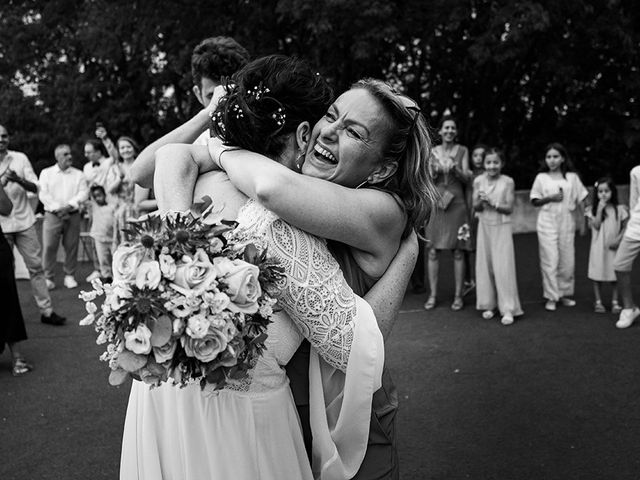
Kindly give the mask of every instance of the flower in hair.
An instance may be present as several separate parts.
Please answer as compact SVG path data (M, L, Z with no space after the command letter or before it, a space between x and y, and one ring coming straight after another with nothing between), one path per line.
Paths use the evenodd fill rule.
M286 118L286 114L283 107L279 107L271 116L275 121L278 126L281 127L285 124Z
M219 127L222 132L226 132L226 128L223 120L221 111L217 111L215 112L210 112L209 115L212 121L213 122Z
M237 119L244 118L243 110L242 109L238 104L234 104L232 107L232 109L235 113L236 120Z
M247 95L256 99L254 100L258 100L267 93L270 93L270 89L268 87L264 87L261 81L260 84L253 87L247 90Z

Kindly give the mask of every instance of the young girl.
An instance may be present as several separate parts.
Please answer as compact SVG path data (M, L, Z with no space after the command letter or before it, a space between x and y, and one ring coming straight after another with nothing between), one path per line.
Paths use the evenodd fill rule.
M595 183L594 198L591 208L586 214L592 234L588 270L588 278L593 281L595 298L594 309L595 313L606 313L601 296L601 282L609 282L613 284L611 313L620 313L621 308L618 302L618 293L616 285L616 277L613 264L617 248L621 240L626 222L629 216L626 207L618 204L617 190L611 178L605 176Z
M586 230L583 220L583 202L589 193L572 169L565 147L558 143L552 143L547 147L542 171L536 177L529 196L534 207L540 207L536 226L538 238L540 262L543 284L543 294L546 299L545 309L555 311L558 300L565 306L575 306L575 301L571 297L574 292L574 272L575 268L574 245L576 222L574 215L577 211L580 222L579 227L582 235Z
M475 179L473 185L473 205L479 219L476 256L477 301L476 308L483 311L483 318L492 319L496 305L502 315L501 324L506 325L512 324L515 316L524 314L520 304L517 285L514 250L510 215L512 211L514 200L514 182L512 178L501 174L503 163L503 156L497 149L489 149L486 154L484 165L485 172Z
M475 179L484 172L484 160L488 147L483 144L477 144L472 148L471 159L471 176L469 184L469 188L467 188L467 197L468 209L471 214L470 222L471 228L471 245L469 251L464 250L465 272L465 279L463 287L463 296L465 296L475 288L475 263L473 260L473 255L476 248L476 244L478 225L478 218L473 209L473 183Z

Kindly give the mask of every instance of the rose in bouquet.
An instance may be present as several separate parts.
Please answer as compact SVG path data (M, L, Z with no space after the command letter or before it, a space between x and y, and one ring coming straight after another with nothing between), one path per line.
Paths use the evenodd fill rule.
M112 385L122 384L130 375L154 386L169 381L182 386L195 381L221 389L229 379L241 379L262 353L267 329L276 301L274 297L282 272L278 264L252 244L244 245L229 235L235 227L236 223L216 219L210 199L205 197L204 202L193 206L189 212L148 215L129 222L124 234L125 242L116 249L113 258L113 283L104 285L99 279L93 282L91 291L79 293L85 303L88 314L80 323L84 325L94 324L98 335L97 344L106 344L106 351L99 357L110 365L111 372L109 380ZM100 309L94 300L103 295L104 299Z

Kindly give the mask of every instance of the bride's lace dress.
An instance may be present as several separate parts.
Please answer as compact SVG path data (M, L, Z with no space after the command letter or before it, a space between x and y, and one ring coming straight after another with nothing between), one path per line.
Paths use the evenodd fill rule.
M239 381L232 381L221 391L207 389L203 392L197 384L182 389L168 385L151 388L138 381L133 382L125 423L121 463L121 479L178 479L182 480L219 479L313 479L304 446L297 414L283 366L289 361L305 336L326 362L338 370L346 371L354 330L354 321L357 311L355 296L346 283L338 265L329 252L324 241L292 227L255 202L249 201L240 211L236 236L268 248L268 255L278 258L285 270L279 304L285 311L277 313L268 329L267 348L247 377Z

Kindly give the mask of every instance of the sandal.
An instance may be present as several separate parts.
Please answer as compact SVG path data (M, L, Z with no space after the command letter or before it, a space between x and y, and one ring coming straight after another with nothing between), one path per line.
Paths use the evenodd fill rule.
M487 310L482 313L482 318L486 320L489 320L493 318L495 314L493 310Z
M430 296L426 302L425 301L424 308L425 310L429 310L433 309L436 305L436 297L434 296Z
M463 300L462 297L455 297L453 302L451 306L451 310L456 311L457 311L461 310L464 306Z
M622 308L618 301L612 301L611 308L611 312L614 314L619 314L622 310Z
M602 302L600 301L596 301L594 304L594 312L597 313L606 313L606 310Z
M507 326L507 325L511 325L514 323L514 319L512 314L510 314L508 313L504 315L501 320L501 324Z
M12 372L13 376L20 376L32 370L33 370L33 366L28 363L22 358L16 358L13 362Z

